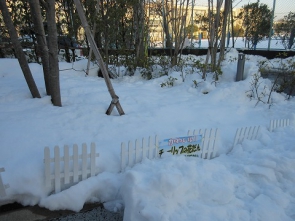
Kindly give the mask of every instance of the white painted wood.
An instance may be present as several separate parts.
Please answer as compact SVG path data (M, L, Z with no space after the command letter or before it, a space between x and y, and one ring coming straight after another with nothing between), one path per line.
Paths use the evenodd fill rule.
M211 159L217 156L218 152L219 131L218 129L217 129L197 129L193 130L189 130L187 134L188 134L188 136L202 135L202 140L200 146L201 151L200 149L199 157L203 159Z
M125 169L126 165L126 149L125 151L126 147L125 149L125 143L122 142L121 145L121 171L123 171Z
M144 138L142 138L142 157L143 159L146 158L147 154L146 155L148 148L146 143L146 139Z
M204 144L202 150L201 158L206 159L208 159L208 148L210 140L209 137L210 139L209 133L210 133L206 128L204 131L203 137L204 135L204 141L203 139Z
M79 181L79 162L78 147L76 144L74 144L73 149L73 182L76 183Z
M128 143L128 166L132 167L134 165L133 162L133 152L134 152L132 143L130 140Z
M270 124L269 131L272 132L273 132L274 128L275 128L274 123L276 121L272 120L271 119Z
M254 133L256 127L249 127L247 137L249 137L250 140L256 139L257 134Z
M147 151L148 151L147 155L148 157L146 158L151 159L152 159L152 152L150 147L153 145L153 138L150 136L148 140L148 147Z
M241 128L238 128L236 131L236 135L235 135L233 147L234 146L238 143L238 140L240 136L239 135L241 131Z
M215 146L215 139L211 139L211 137L216 137L217 130L210 129L209 133L209 137L208 141L209 139L207 150L207 159L212 159L214 156L215 150L214 152Z
M60 172L60 159L61 161L59 147L57 146L55 146L54 151L54 165L55 163L54 168L56 169L54 169L55 185L55 192L57 193L61 191L61 187L60 174L61 170Z
M141 146L140 145L138 138L135 142L135 163L138 163L142 161L142 151L143 151Z
M208 144L209 142L207 149L208 149L207 158L208 159L212 159L214 154L216 150L215 147L216 149L215 143L217 139L219 139L218 135L217 137L218 131L218 129L210 129L208 137L206 139L210 140L209 141Z
M275 120L271 120L270 123L269 131L271 132L275 130L275 129L279 127L283 127L290 126L290 120L288 119L279 119Z
M259 130L260 130L260 126L256 126L258 127L254 127L253 132L251 139L253 140L258 138Z
M64 147L64 182L65 184L69 184L70 182L70 171L69 166L70 160L69 147L70 146L66 145Z
M50 153L50 149L47 147L45 147L44 152L45 174L45 184L47 188L52 188L56 194L61 191L64 187L68 187L70 185L86 179L91 176L95 176L98 172L96 169L96 157L100 156L96 151L94 143L91 143L90 153L88 155L88 149L86 144L82 144L82 152L79 156L78 146L75 144L73 147L73 155L70 154L69 147L66 145L64 146L63 151L64 156L62 158L60 155L60 148L56 145L54 149L54 155L51 159ZM53 173L51 173L51 165L53 170Z
M257 139L260 128L260 126L255 126L251 127L239 128L236 130L236 134L234 140L233 147L240 143L241 143L246 139L250 140L254 140Z
M218 143L217 145L217 140L219 140L219 129L215 129L217 130L213 131L214 134L213 134L216 139L215 138L212 142L212 153L211 158L212 158L216 157L218 153L217 154L217 149Z
M95 143L91 143L90 161L90 177L95 176L96 174L96 157L100 156L98 155L100 154L96 154L96 148Z
M83 143L82 146L82 180L88 179L87 178L87 147L85 143Z
M135 165L137 163L141 163L144 158L153 159L159 157L158 144L158 140L156 135L155 138L149 137L148 141L148 145L145 138L142 138L142 142L141 143L138 139L134 142L129 141L128 143L128 147L126 149L125 144L126 143L121 142L121 171L125 170L127 166L131 167ZM133 148L133 142L134 144L135 145Z
M243 138L243 132L245 128L238 128L236 134L234 146L237 145L237 144L242 142Z
M9 185L8 184L4 184L1 176L1 172L5 172L5 169L4 168L0 168L0 197L4 197L6 196L6 192L5 189L9 188Z
M157 134L155 137L154 145L155 149L155 153L154 154L155 158L159 158L160 157L159 154L159 142Z
M150 135L148 143L149 144L148 147L148 159L153 159L153 151L152 153L153 149L152 151L154 141L153 140L153 139Z

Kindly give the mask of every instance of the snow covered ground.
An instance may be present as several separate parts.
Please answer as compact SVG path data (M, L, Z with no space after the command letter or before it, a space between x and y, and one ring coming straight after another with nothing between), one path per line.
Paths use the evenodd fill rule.
M237 49L248 49L248 44L245 45L245 40L241 37L235 37L234 40L234 45L232 37L228 38L226 40L226 47L233 47ZM193 40L189 39L185 39L184 44L184 48L190 48L192 44L193 48L207 48L208 46L208 39L201 39L201 41L198 39ZM270 42L270 49L273 50L286 50L286 48L282 41L279 37L272 37L272 38ZM269 42L268 38L264 38L266 39L259 41L256 48L258 50L268 50L268 46ZM157 47L161 48L162 47L162 43L157 43ZM252 50L254 48L250 42L249 46ZM294 44L293 46L293 51L294 49ZM288 42L287 40L285 44Z
M4 183L11 186L6 190L7 196L0 198L0 205L14 201L27 205L39 205L51 210L68 209L79 211L85 202L104 202L105 207L112 211L124 211L124 220L129 221L229 220L249 220L287 221L295 220L295 112L295 99L286 100L285 94L273 93L270 107L247 96L254 74L259 72L257 62L266 59L256 56L247 56L244 81L235 82L237 63L235 59L238 55L235 50L227 54L227 58L222 67L223 74L217 83L213 82L213 75L209 74L207 80L203 81L199 72L187 74L183 82L180 72L174 71L169 75L147 81L139 75L120 77L112 81L116 93L119 97L125 115L119 116L115 108L110 117L104 114L111 101L104 79L93 76L85 76L84 71L78 71L86 68L87 59L72 64L60 62L60 82L63 107L54 107L46 95L41 65L29 64L35 80L42 95L42 99L32 99L18 63L16 59L0 59L0 166L6 169L1 174ZM159 159L151 160L147 159L131 168L127 168L124 172L120 172L120 143L157 134L162 139L173 137L185 136L189 129L220 128L220 140L218 157L208 160L192 157L166 155ZM44 148L85 143L95 142L100 156L97 163L100 173L57 194L51 194L44 184ZM244 140L241 144L233 145L236 128L259 125L261 129L256 140ZM271 119L290 119L290 126L269 131L269 124ZM162 83L168 81L169 76L177 78L173 87L160 87ZM265 78L260 84L261 88L269 89L272 83ZM198 82L197 88L193 82Z

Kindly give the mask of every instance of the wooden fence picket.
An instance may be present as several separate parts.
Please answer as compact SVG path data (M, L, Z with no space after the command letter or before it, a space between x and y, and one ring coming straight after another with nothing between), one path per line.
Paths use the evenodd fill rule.
M47 188L52 188L56 194L67 186L74 184L89 177L97 175L96 158L100 155L96 151L95 143L91 143L90 152L88 155L87 145L84 143L82 146L82 150L79 156L78 145L74 144L72 148L73 152L71 156L68 145L64 145L63 152L64 156L60 156L60 150L59 146L54 146L54 155L51 159L49 147L45 147L44 152L45 174L45 184Z
M134 166L136 163L140 163L144 158L152 159L157 158L159 157L158 144L158 139L156 135L155 138L151 137L149 137L148 141L148 145L145 138L144 137L141 141L137 139L135 142L130 141L129 140L127 150L124 142L121 143L121 171L124 171L127 166L130 167Z
M210 143L211 139L210 141L211 129L210 131L206 129L205 130L205 131L203 135L204 137L204 145L205 146L201 147L201 155L200 157L204 159L210 159L210 155L211 155L209 151L209 147L211 150L210 145Z
M133 157L133 153L134 151L133 146L131 141L129 141L128 144L128 166L130 166L130 167L134 165L133 161L134 161Z
M73 149L73 181L74 183L78 182L79 178L79 160L78 149L78 145L74 144Z
M125 169L126 165L126 160L127 156L126 158L126 152L128 155L128 151L127 153L125 143L122 142L121 145L121 171L123 171Z
M201 135L202 135L202 140L200 146L201 151L200 152L200 157L204 159L211 159L217 156L218 150L219 133L219 129L199 129L197 130L192 130L194 131L189 130L188 132L188 136Z
M60 179L61 181L60 172L60 162L61 160L60 155L60 151L58 146L55 146L54 151L54 176L55 192L60 192L61 190L61 183Z
M96 147L94 143L91 143L90 161L90 177L97 175L96 172L96 157L97 157L100 155L96 153Z
M1 172L3 172L6 170L4 168L0 168L0 197L5 197L6 196L6 192L5 189L9 188L9 185L8 184L4 184L1 176Z
M139 140L136 140L135 143L135 163L139 163L140 162L142 158L143 148L141 147L140 146Z
M66 145L64 147L64 182L65 184L69 184L70 182L70 167L69 169L70 164L69 166L70 160L69 147L70 146Z
M82 146L82 180L88 179L87 178L87 157L88 159L87 152L87 147L85 143Z
M285 127L290 125L290 120L288 119L280 119L278 120L271 120L270 123L269 131L271 132L275 129L279 127Z
M202 157L207 159L211 159L215 157L216 157L217 153L217 150L215 150L216 137L217 139L217 136L219 140L218 129L215 130L211 129L210 130L208 133L208 137L205 136L205 140L208 139L208 143L207 146L203 146L206 148L203 148L204 151L207 150L206 156L205 154L204 157L202 153Z
M142 156L143 160L145 158L147 158L147 153L146 153L148 149L146 141L146 139L142 138Z
M150 136L149 138L148 147L147 149L149 154L149 159L151 159L158 158L159 156L159 147L158 138L156 135L154 139Z

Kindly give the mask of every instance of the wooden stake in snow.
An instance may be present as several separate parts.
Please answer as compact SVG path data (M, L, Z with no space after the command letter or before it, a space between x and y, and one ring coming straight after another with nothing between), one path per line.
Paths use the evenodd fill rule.
M74 0L81 22L91 47L100 67L107 86L110 94L112 98L111 104L106 112L107 115L110 115L115 105L120 115L124 115L124 112L121 106L119 101L119 97L116 95L111 83L108 73L107 69L104 63L101 55L99 51L95 42L89 26L84 13L80 0Z

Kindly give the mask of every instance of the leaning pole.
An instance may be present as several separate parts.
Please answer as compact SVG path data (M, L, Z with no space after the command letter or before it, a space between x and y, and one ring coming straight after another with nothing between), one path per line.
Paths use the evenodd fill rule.
M109 107L106 112L107 115L110 115L115 105L120 115L124 115L125 114L121 106L119 101L119 97L116 95L113 87L109 77L107 69L100 53L94 40L94 38L92 34L82 7L80 0L74 0L82 25L84 29L92 50L95 55L96 59L97 60L102 73L109 92L112 98L111 105L110 103Z

